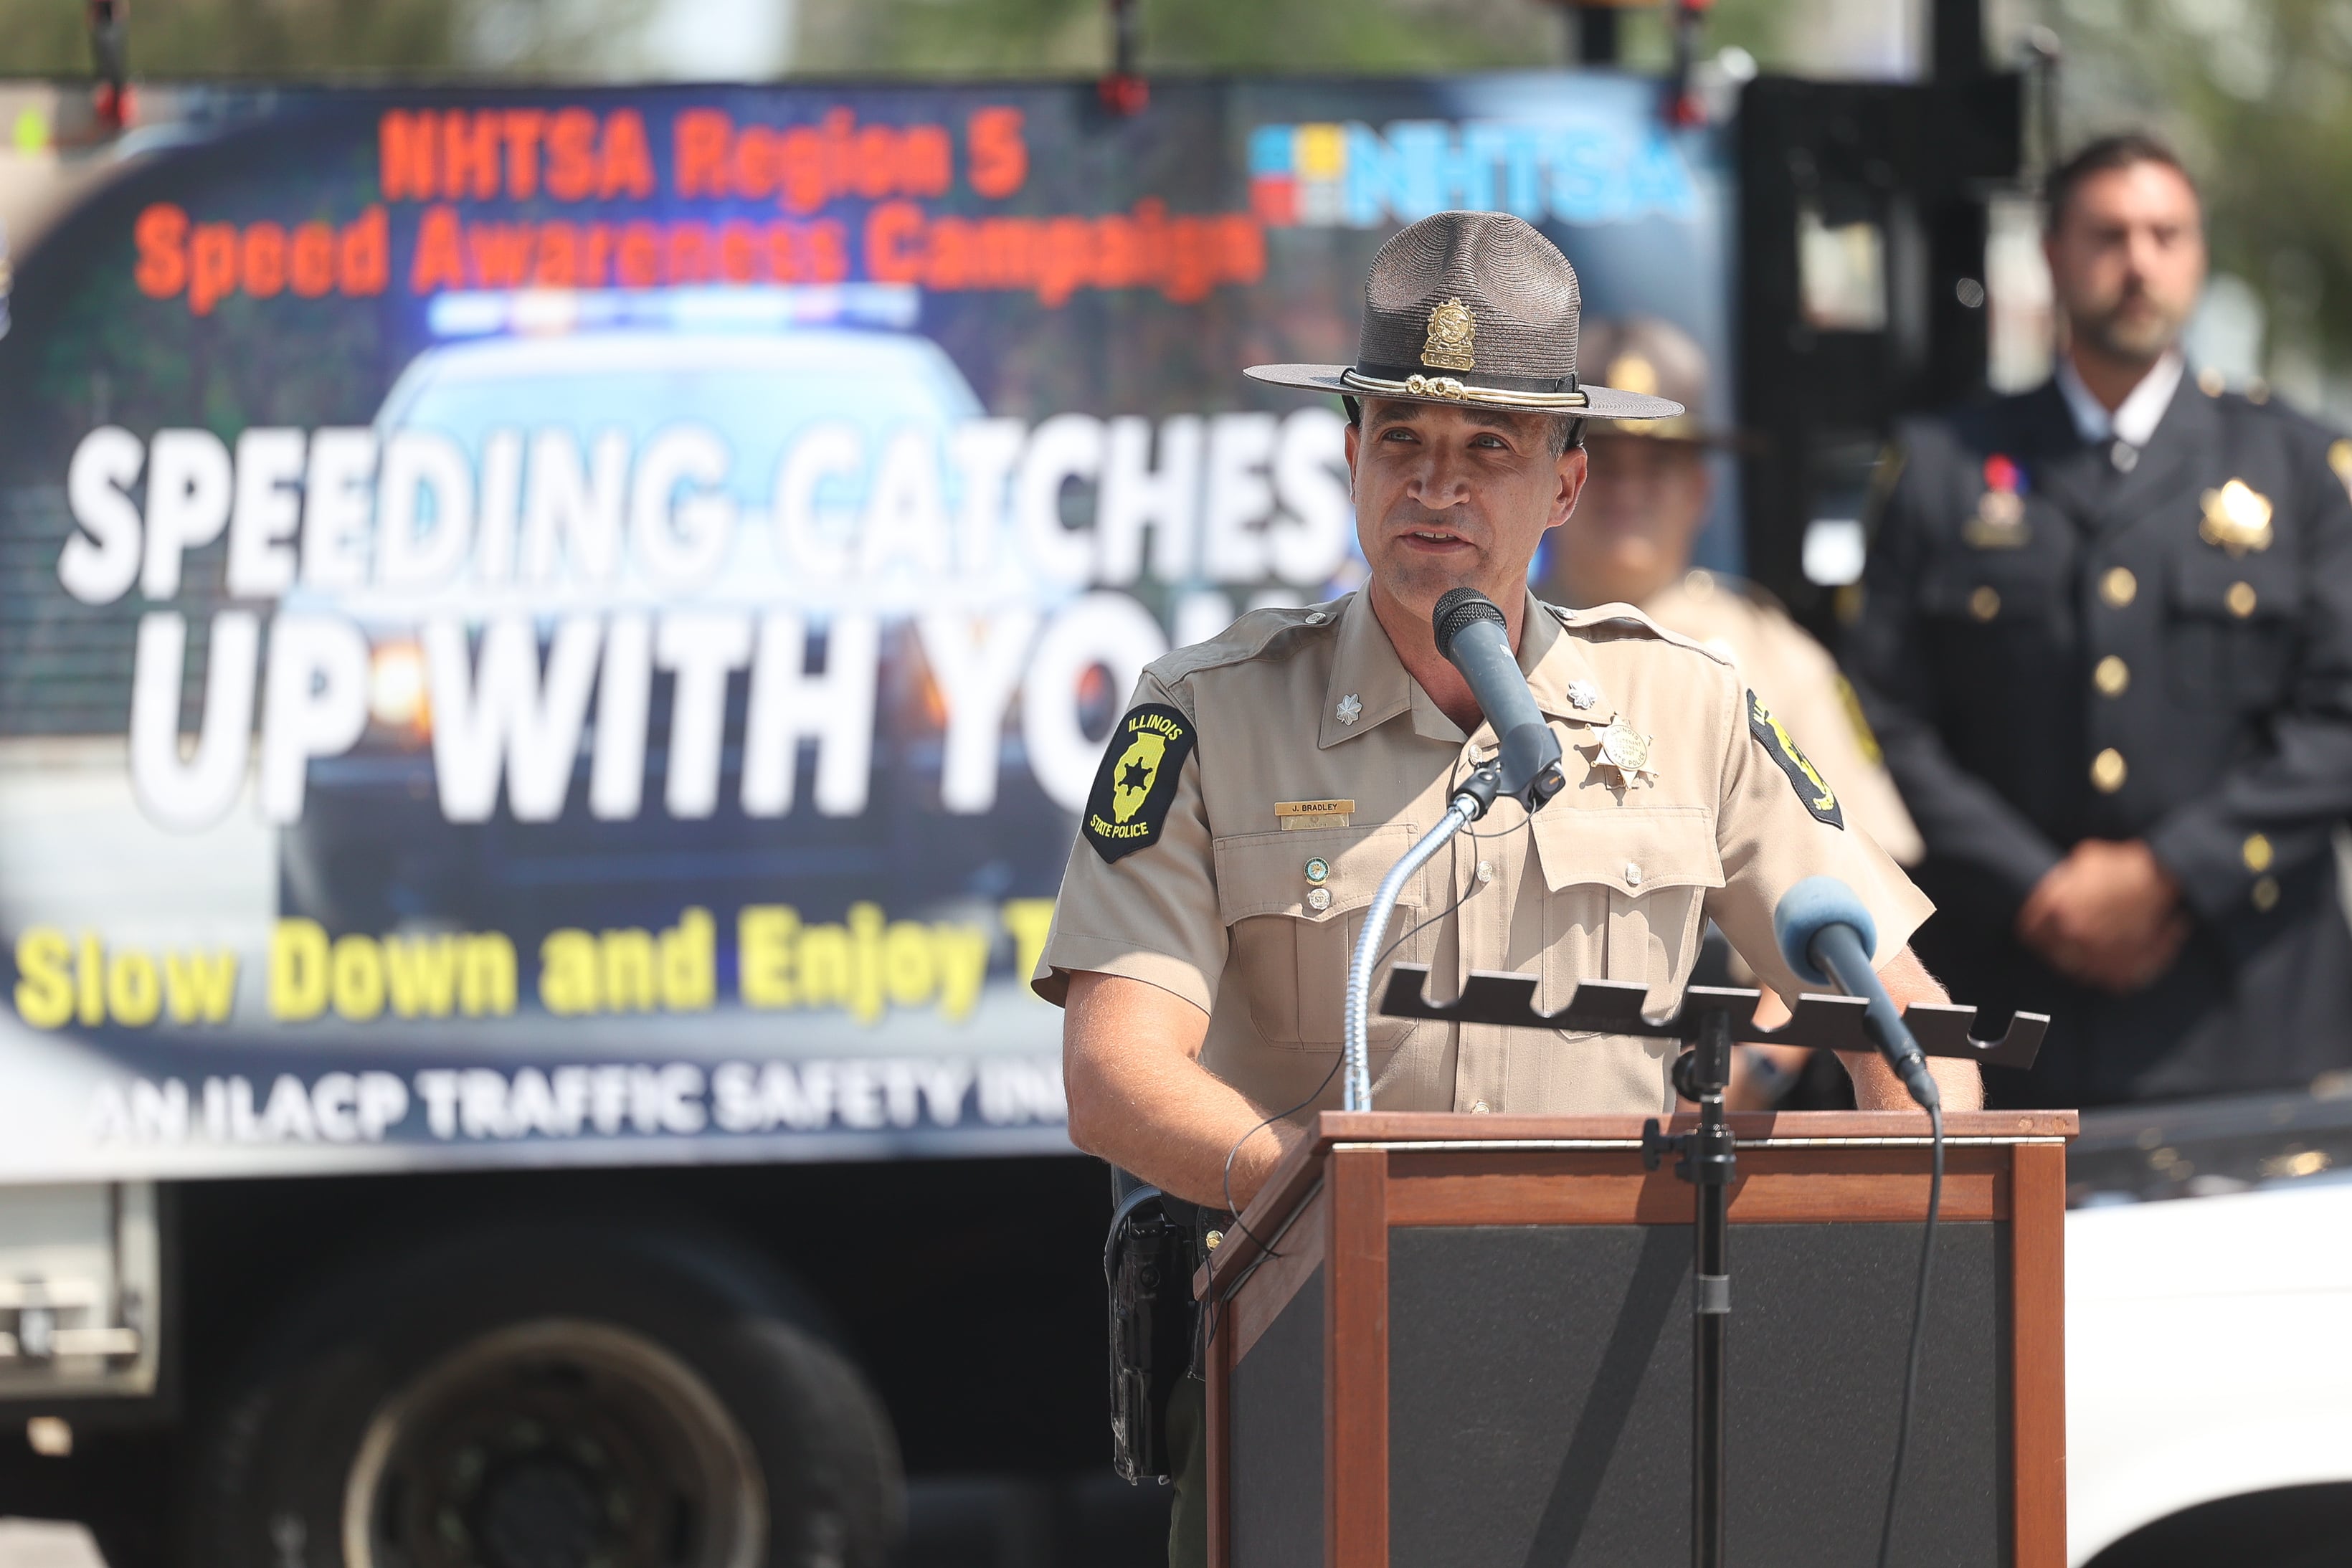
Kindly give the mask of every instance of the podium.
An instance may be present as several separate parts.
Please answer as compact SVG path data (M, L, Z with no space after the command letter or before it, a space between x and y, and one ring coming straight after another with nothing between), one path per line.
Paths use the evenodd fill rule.
M1691 1187L1667 1169L1644 1169L1641 1117L1328 1113L1266 1184L1194 1281L1207 1309L1209 1561L1218 1568L1673 1565L1691 1558ZM1788 1113L1730 1116L1740 1155L1730 1200L1729 1558L1742 1568L1874 1563L1896 1430L1930 1167L1927 1117L1908 1113ZM1891 1559L1895 1563L2063 1568L2064 1559L2063 1153L2074 1113L1949 1113L1939 1255Z

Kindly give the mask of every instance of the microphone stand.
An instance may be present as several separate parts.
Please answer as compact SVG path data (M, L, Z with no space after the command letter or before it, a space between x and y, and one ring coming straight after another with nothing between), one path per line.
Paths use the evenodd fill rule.
M1737 1175L1736 1138L1725 1117L1725 1097L1731 1068L1732 1018L1724 1009L1710 1006L1700 1013L1693 1047L1677 1058L1673 1073L1675 1090L1699 1105L1699 1124L1691 1133L1664 1136L1654 1117L1643 1124L1643 1155L1645 1169L1656 1170L1668 1151L1679 1154L1675 1175L1694 1186L1692 1503L1692 1561L1695 1568L1722 1568L1726 1562L1726 1420L1727 1320L1730 1309L1727 1256L1729 1188Z
M1444 818L1408 850L1384 876L1368 910L1349 966L1345 994L1345 1064L1343 1075L1343 1109L1353 1112L1372 1108L1369 1069L1369 1017L1370 989L1393 910L1408 879L1465 827L1484 816L1497 796L1502 782L1498 758L1478 767L1456 791Z

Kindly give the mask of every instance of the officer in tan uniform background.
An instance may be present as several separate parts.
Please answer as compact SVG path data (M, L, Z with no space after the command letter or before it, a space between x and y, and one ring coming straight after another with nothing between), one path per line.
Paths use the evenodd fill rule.
M1842 802L1849 827L1867 833L1902 866L1916 865L1925 848L1850 685L1827 650L1793 621L1774 597L1755 584L1689 565L1714 497L1709 450L1732 445L1737 436L1709 420L1708 364L1699 345L1675 325L1655 318L1589 320L1580 334L1579 357L1612 386L1663 396L1684 405L1685 413L1661 420L1596 421L1586 432L1591 473L1573 516L1549 539L1540 585L1547 598L1568 606L1634 603L1654 622L1727 656L1810 756ZM1761 1109L1796 1092L1803 1103L1834 1103L1842 1087L1817 1069L1799 1090L1810 1053L1799 1048L1750 1044L1737 1052L1729 1101L1735 1109ZM1722 978L1746 985L1754 979L1735 963Z
M1065 1072L1073 1142L1181 1199L1243 1207L1303 1132L1295 1115L1338 1100L1344 972L1357 926L1381 875L1444 813L1451 785L1496 747L1461 675L1436 653L1430 614L1447 589L1474 586L1496 601L1537 702L1561 737L1568 787L1533 819L1505 802L1406 888L1390 960L1432 963L1440 994L1477 968L1539 972L1541 1006L1558 1007L1580 977L1645 980L1660 1006L1686 980L1709 916L1776 991L1800 988L1775 949L1770 915L1783 891L1814 873L1843 877L1876 917L1881 973L1898 1003L1943 998L1904 944L1931 907L1874 842L1846 826L1839 800L1727 662L1619 606L1566 614L1537 601L1525 586L1538 541L1571 515L1586 476L1580 419L1672 416L1677 404L1576 381L1578 283L1566 257L1528 224L1502 214L1450 213L1406 227L1373 260L1357 365L1255 367L1258 380L1343 394L1355 418L1346 440L1367 588L1318 608L1252 612L1214 640L1152 663L1108 741L1034 982L1040 995L1066 1006ZM1667 1042L1549 1036L1464 1025L1376 1019L1371 1036L1374 1104L1421 1112L1656 1112L1672 1104ZM1169 1421L1181 1470L1171 1560L1189 1563L1202 1551L1197 1413L1180 1404ZM1848 1062L1864 1107L1909 1104L1893 1073L1874 1056ZM1979 1103L1972 1064L1937 1062L1948 1107Z
M1901 865L1916 864L1924 848L1850 687L1831 655L1761 587L1689 565L1713 497L1708 450L1732 444L1735 436L1709 420L1705 350L1679 329L1655 317L1586 322L1578 353L1610 385L1662 396L1685 405L1683 414L1648 421L1597 421L1586 431L1591 475L1572 517L1551 538L1540 586L1546 597L1565 606L1633 603L1657 624L1725 654L1789 728L1838 793L1850 827L1866 831Z

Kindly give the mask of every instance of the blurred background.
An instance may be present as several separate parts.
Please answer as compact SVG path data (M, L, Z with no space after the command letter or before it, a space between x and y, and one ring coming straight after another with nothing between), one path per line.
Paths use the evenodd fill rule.
M2205 187L2215 271L2190 357L2242 383L2259 377L2306 411L2352 414L2352 205L2340 198L2352 181L2352 0L1989 0L1984 16L1990 60L2010 68L2038 51L2060 58L2058 115L2069 144L2124 124L2152 128L2176 144ZM1112 14L1099 0L138 0L132 69L154 77L273 75L589 81L1032 77L1097 72L1112 57ZM1580 57L1579 16L1544 0L1139 0L1136 64L1142 72L1270 71L1296 74L1433 73L1571 63ZM1923 75L1930 54L1923 0L1718 0L1706 17L1706 43L1762 73L1901 80ZM2011 314L1993 367L1997 388L2028 387L2047 371L2047 320L2034 319L2040 262L2029 233L1993 253L1991 292ZM0 73L39 75L86 71L90 57L80 7L59 0L0 0ZM1664 69L1672 56L1668 11L1629 8L1612 21L1619 60L1637 72Z
M1094 756L1134 673L1101 652L1205 637L1250 603L1308 604L1355 583L1341 527L1295 567L1088 569L1015 588L1001 637L933 643L919 593L891 601L869 691L872 802L802 768L800 807L740 812L747 678L721 676L706 800L589 807L587 731L549 749L554 818L505 807L464 817L434 796L437 718L414 626L370 621L358 743L309 758L307 814L167 821L128 782L132 645L177 593L187 615L179 735L202 727L216 626L272 596L230 586L216 518L165 592L85 592L59 554L110 482L130 494L147 433L321 436L442 431L467 476L520 405L566 439L694 417L737 446L749 518L786 445L828 418L913 419L925 441L985 426L1033 455L1071 433L1134 456L1248 442L1292 513L1342 518L1337 413L1265 398L1234 366L1348 353L1363 267L1394 214L1300 222L1308 142L1435 120L1567 124L1615 179L1653 155L1687 181L1663 209L1549 214L1602 310L1673 318L1706 348L1692 384L1742 428L1698 454L1693 579L1743 572L1825 637L1856 605L1873 476L1892 413L2046 382L2058 336L2036 188L2055 158L2110 130L2166 137L2202 186L2213 269L2186 340L2189 363L2241 392L2352 425L2352 0L1714 0L1578 7L1538 0L131 0L125 72L153 111L104 127L86 0L0 0L0 925L12 953L27 926L244 946L243 998L224 1027L119 1027L97 1003L0 1037L0 1568L320 1563L365 1423L430 1385L373 1483L392 1497L448 1453L478 1454L476 1392L570 1358L572 1398L523 1389L531 1432L492 1471L562 1550L367 1558L407 1564L736 1563L719 1534L687 1554L604 1552L588 1515L624 1481L673 1487L717 1520L742 1492L740 1453L688 1443L711 1385L766 1458L818 1427L874 1505L838 1552L838 1513L775 1485L774 1551L804 1524L808 1561L932 1568L1109 1568L1159 1561L1167 1494L1118 1482L1104 1461L1101 1169L1063 1137L1056 1017L1024 988ZM379 192L379 130L565 100L571 88L667 148L671 116L719 105L757 130L814 111L969 136L1030 118L1011 210L1125 222L1224 213L1232 287L1112 286L1038 300L1023 286L852 282L829 214L865 212L845 188L773 228L775 287L723 288L702 253L664 287L578 288L449 279L188 304L133 276L148 213L322 225L391 203L403 264L425 191ZM2352 1285L2335 1238L2352 1218L2352 1074L2283 1093L2106 1111L2069 1157L2074 1562L2108 1568L2352 1562L2352 1375L2335 1349ZM938 935L916 1006L819 996L791 1015L685 1000L586 1018L516 997L513 952L597 927L747 997L737 907L791 897L814 943ZM504 1019L323 1002L289 1026L260 980L286 925L320 945L510 939ZM663 1073L734 1071L740 1124L553 1130L558 1097L667 1060ZM749 617L808 587L730 570L701 594L625 585L593 611L666 602ZM632 1322L639 1342L506 1343L530 1313ZM616 1460L549 1437L620 1411L656 1436ZM956 933L975 932L985 995L929 1014ZM316 1121L375 1093L395 1141L320 1141ZM1094 617L1094 643L1022 671L1025 638ZM673 731L665 675L635 761L660 780ZM369 621L383 606L290 583L286 608ZM827 676L848 660L821 603L793 601ZM953 714L978 685L986 732L954 762ZM705 208L635 192L646 213L694 225ZM520 190L470 214L546 216ZM1115 91L1118 67L1150 86L1148 116ZM993 210L940 183L948 222ZM371 237L357 220L335 235L345 269ZM1030 722L1057 679L1066 726ZM1854 698L1817 650L1822 700ZM1264 483L1245 524L1286 517Z

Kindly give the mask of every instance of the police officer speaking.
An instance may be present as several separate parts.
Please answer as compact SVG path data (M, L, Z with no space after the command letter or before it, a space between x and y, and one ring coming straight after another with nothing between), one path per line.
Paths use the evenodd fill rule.
M1500 214L1449 213L1407 226L1373 260L1357 365L1255 367L1260 381L1343 395L1354 418L1345 445L1369 581L1362 591L1313 609L1253 611L1212 642L1179 650L1150 664L1108 744L1034 984L1066 1009L1065 1071L1073 1141L1180 1197L1216 1207L1244 1204L1303 1134L1297 1116L1339 1101L1344 973L1359 924L1381 876L1444 810L1450 786L1496 745L1462 675L1437 653L1430 616L1442 593L1466 585L1495 600L1538 707L1562 741L1568 786L1535 818L1504 804L1417 873L1405 889L1388 959L1433 965L1438 991L1476 968L1538 973L1548 1009L1584 977L1647 982L1660 1006L1686 980L1711 916L1773 988L1790 996L1801 987L1774 947L1771 915L1784 891L1815 873L1842 877L1873 910L1881 941L1874 960L1898 1001L1942 998L1904 944L1931 907L1867 835L1848 831L1834 794L1727 662L1618 604L1567 612L1537 601L1525 586L1538 542L1572 512L1585 476L1581 419L1671 416L1678 404L1577 380L1578 281L1567 259L1529 225ZM1371 1035L1374 1105L1405 1111L1656 1112L1674 1103L1664 1042L1539 1038L1473 1025L1375 1019ZM1172 1557L1189 1562L1202 1550L1197 1410L1182 1411ZM1849 1061L1864 1107L1903 1107L1908 1097L1881 1061ZM1937 1062L1948 1107L1978 1103L1972 1065Z
M2198 193L2171 152L2136 134L2091 143L2050 178L2045 248L2068 337L2054 379L2037 390L1906 426L1880 476L1884 501L1847 663L1928 850L1917 876L1943 910L1921 951L1955 987L1984 1005L2047 1011L2054 1021L2030 1078L1991 1086L2005 1103L2060 1106L2298 1084L2352 1060L2352 956L2329 839L2352 800L2352 449L2260 394L2229 394L2211 374L2188 376L2177 341L2203 281L2205 258Z

